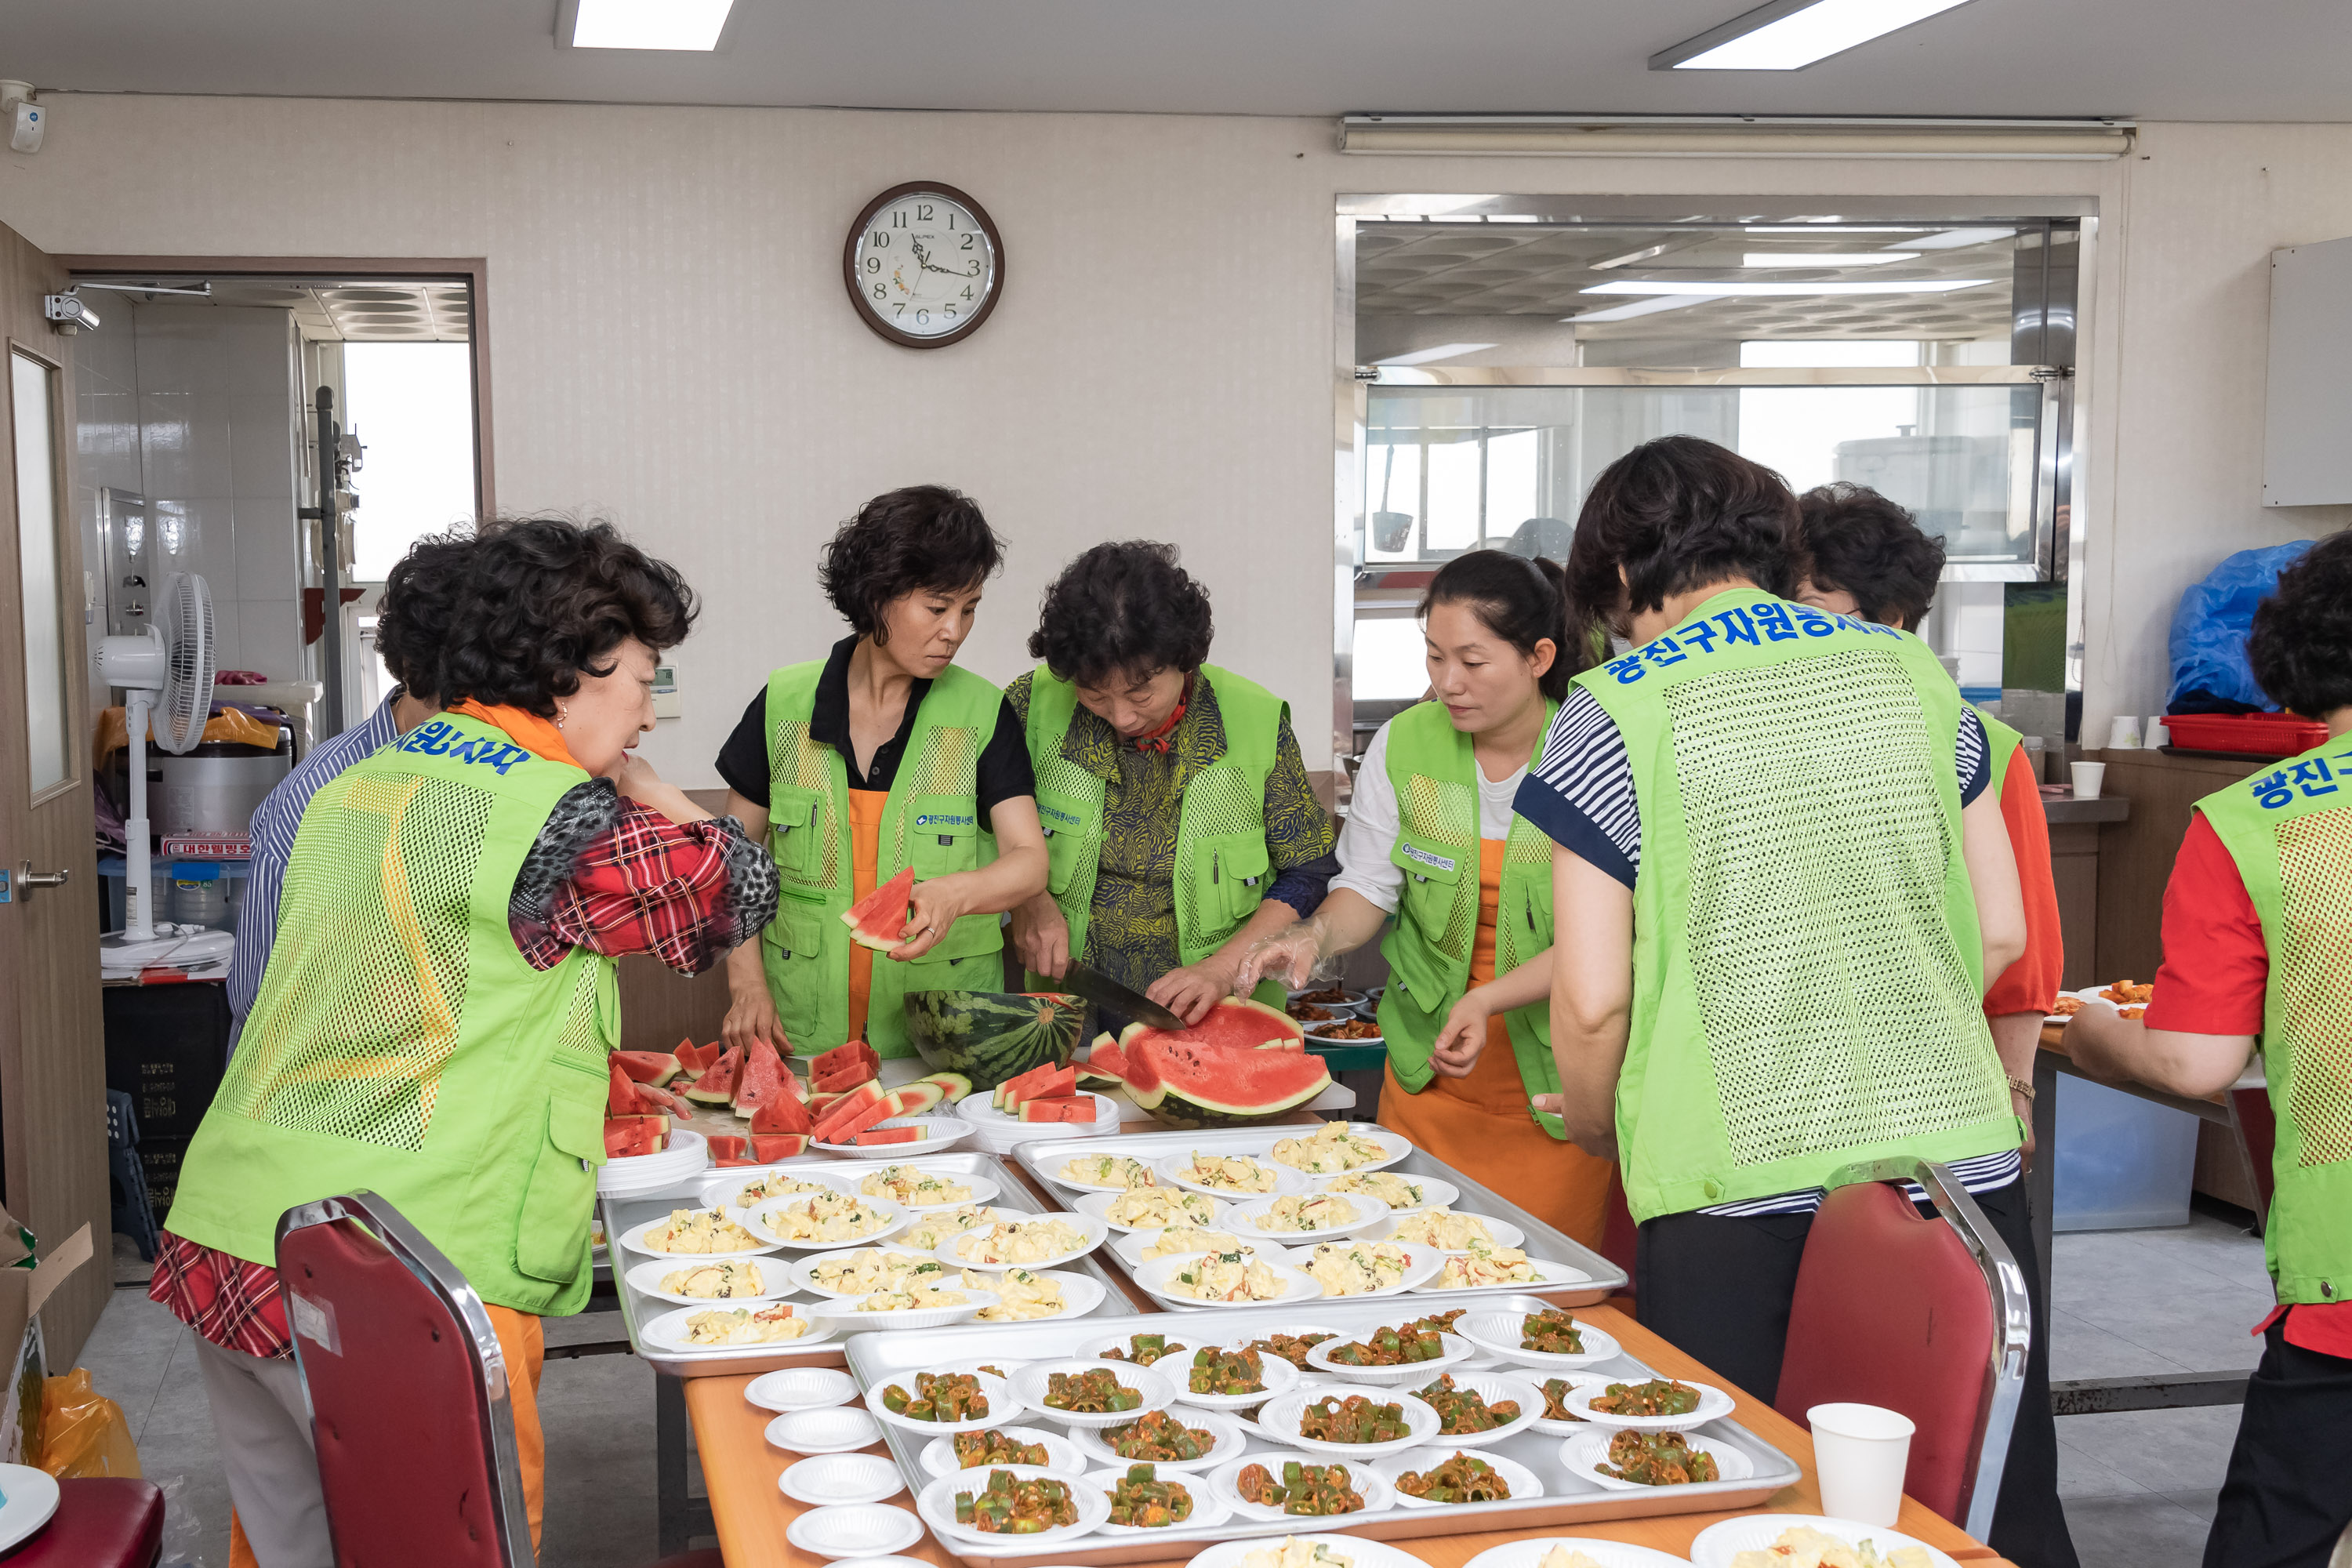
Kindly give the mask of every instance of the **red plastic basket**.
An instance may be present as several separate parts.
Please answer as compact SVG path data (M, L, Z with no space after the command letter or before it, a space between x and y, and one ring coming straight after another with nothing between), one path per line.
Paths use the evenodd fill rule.
M2289 713L2260 713L2239 715L2206 714L2167 715L2165 722L2173 747L2272 758L2294 756L2323 743L2328 738L2326 724Z

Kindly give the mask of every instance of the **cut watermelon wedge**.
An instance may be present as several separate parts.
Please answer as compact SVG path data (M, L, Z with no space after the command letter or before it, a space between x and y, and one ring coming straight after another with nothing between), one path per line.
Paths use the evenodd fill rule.
M871 949L887 952L904 944L915 878L910 866L851 906L839 917L850 929L854 941Z
M845 1117L838 1117L818 1133L818 1142L843 1144L854 1142L856 1135L896 1113L887 1099L878 1099L850 1110Z
M760 1163L770 1163L796 1157L806 1152L812 1141L807 1135L781 1135L763 1136L755 1134L750 1139L753 1161Z
M961 1073L951 1072L939 1072L928 1076L919 1081L936 1084L943 1089L947 1103L961 1101L973 1092L973 1085L970 1078Z
M1089 1096L1065 1098L1041 1098L1023 1101L1018 1108L1018 1119L1025 1122L1074 1122L1091 1123L1096 1118L1096 1104Z
M782 1081L788 1074L776 1049L764 1039L751 1040L740 1072L738 1077L731 1102L735 1116L752 1119L762 1106L785 1096Z
M619 1067L635 1081L660 1086L667 1083L678 1073L681 1065L674 1054L663 1052L614 1051L609 1062Z
M679 1046L671 1053L682 1070L689 1077L698 1076L714 1063L723 1052L723 1047L715 1043L709 1046L697 1046L689 1040L682 1040Z
M814 1121L806 1106L791 1095L780 1095L758 1108L751 1118L751 1130L753 1134L806 1134L814 1132Z
M914 1115L930 1110L945 1100L945 1089L933 1080L923 1079L903 1085L894 1092L903 1107L900 1114Z
M925 1129L911 1126L887 1129L877 1128L856 1133L853 1141L856 1145L877 1145L904 1143L922 1141L925 1136Z
M608 1099L606 1114L614 1118L636 1114L639 1110L635 1080L629 1078L618 1063L608 1063Z
M686 1092L687 1097L697 1103L715 1106L730 1104L743 1063L742 1047L730 1047L716 1062L704 1072Z

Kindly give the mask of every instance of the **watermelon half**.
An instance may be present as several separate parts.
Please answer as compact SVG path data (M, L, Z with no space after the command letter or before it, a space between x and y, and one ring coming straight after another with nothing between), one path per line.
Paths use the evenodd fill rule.
M1020 994L948 990L908 993L901 1002L908 1037L929 1068L968 1079L971 1089L989 1090L1040 1065L1066 1066L1074 1058L1085 1005L1079 997L1061 993Z
M850 929L854 942L877 951L888 952L904 944L910 909L911 893L916 878L910 866L851 906L839 917Z
M1259 1049L1255 1040L1233 1046L1193 1037L1201 1027L1179 1032L1159 1031L1136 1024L1123 1033L1120 1042L1129 1099L1163 1125L1183 1130L1253 1125L1278 1120L1318 1098L1331 1081L1323 1058L1303 1050ZM1227 1008L1252 1007L1278 1018L1282 1016L1251 1002L1222 1004L1204 1024L1213 1024Z

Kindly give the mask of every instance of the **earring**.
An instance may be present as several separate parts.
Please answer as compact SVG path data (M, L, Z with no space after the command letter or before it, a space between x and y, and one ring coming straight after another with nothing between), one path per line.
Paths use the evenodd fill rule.
M562 705L559 705L556 721L559 731L563 729L568 713L566 709Z

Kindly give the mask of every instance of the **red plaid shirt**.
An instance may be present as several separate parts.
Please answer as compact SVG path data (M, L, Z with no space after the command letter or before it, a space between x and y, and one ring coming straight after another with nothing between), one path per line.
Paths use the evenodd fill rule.
M535 969L551 969L575 946L608 957L649 952L680 973L699 973L736 942L722 829L709 821L677 825L649 808L626 801L613 829L590 842L556 893L545 926L513 925L517 946ZM289 1356L293 1348L275 1268L201 1246L165 1231L148 1294L213 1344L265 1359Z

